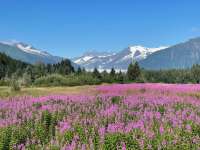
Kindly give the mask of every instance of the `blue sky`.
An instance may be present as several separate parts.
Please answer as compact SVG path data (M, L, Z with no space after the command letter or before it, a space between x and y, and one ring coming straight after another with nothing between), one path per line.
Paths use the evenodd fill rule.
M192 37L200 36L200 12L199 8L200 4L200 0L0 0L0 40L16 40L26 42L31 44L38 48L45 49L55 55L67 57L71 57L78 56L88 50L107 51L118 51L130 45L143 45L149 47L155 47L165 45L172 45L186 40Z

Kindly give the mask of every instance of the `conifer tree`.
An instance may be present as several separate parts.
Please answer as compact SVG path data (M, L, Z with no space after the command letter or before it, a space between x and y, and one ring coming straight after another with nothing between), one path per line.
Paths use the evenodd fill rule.
M99 79L101 79L101 75L96 67L93 72L93 76Z
M128 79L132 81L136 80L140 75L140 68L138 63L136 61L134 64L132 63L129 65L127 73Z

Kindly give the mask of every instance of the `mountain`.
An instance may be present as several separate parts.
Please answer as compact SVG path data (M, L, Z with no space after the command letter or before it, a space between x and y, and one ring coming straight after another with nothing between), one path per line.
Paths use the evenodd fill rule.
M38 62L42 62L46 64L48 63L52 64L60 62L63 58L55 56L52 55L45 51L40 50L28 44L20 42L0 42L0 52L5 54L15 59L23 61L29 63L33 64Z
M183 43L178 44L168 48L162 51L158 51L150 55L145 59L139 62L142 67L146 69L152 69L156 70L161 69L171 69L189 68L194 64L200 64L200 38L196 38L192 39Z
M86 70L92 70L96 67L97 68L101 71L106 70L110 70L113 66L116 70L120 70L125 71L128 67L129 64L133 61L140 61L146 59L149 55L153 53L161 50L167 48L165 47L153 48L149 48L141 46L131 46L117 53L105 52L88 52L86 53L82 56L77 58L73 58L72 61L86 68Z

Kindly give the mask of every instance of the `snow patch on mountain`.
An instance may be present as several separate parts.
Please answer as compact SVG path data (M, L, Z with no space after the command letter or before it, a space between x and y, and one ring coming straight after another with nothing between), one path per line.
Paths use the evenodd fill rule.
M154 48L149 48L138 45L134 46L130 46L127 48L121 51L116 53L100 52L88 52L83 55L83 56L76 58L75 58L71 60L78 64L83 66L87 71L92 70L95 68L99 69L100 70L110 70L113 66L115 69L122 70L126 70L129 64L134 61L140 61L145 59L152 53L168 48L163 46L162 47Z
M0 43L1 43L6 45L15 47L25 52L26 53L37 55L44 56L51 56L48 52L39 50L40 49L37 49L30 45L14 40L10 40L12 41L0 41Z
M149 48L138 45L139 46L132 46L128 47L128 49L130 52L130 53L122 58L121 61L128 59L132 59L131 58L137 61L139 61L146 58L147 56L157 51L167 48L167 47L151 48Z
M51 55L46 52L44 52L34 48L30 45L24 45L20 43L18 43L17 42L16 47L27 53L29 53L39 55L49 56Z

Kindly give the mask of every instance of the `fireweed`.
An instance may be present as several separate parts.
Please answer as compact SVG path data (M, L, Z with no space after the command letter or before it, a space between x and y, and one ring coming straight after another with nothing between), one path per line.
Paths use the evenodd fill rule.
M198 93L200 90L200 85L152 84L128 84L126 85L109 85L97 87L98 95L51 95L37 98L31 97L17 97L0 101L0 150L18 149L22 150L25 149L36 150L40 149L61 150L87 150L94 149L99 150L109 149L107 150L146 149L200 149L200 100L191 93Z

